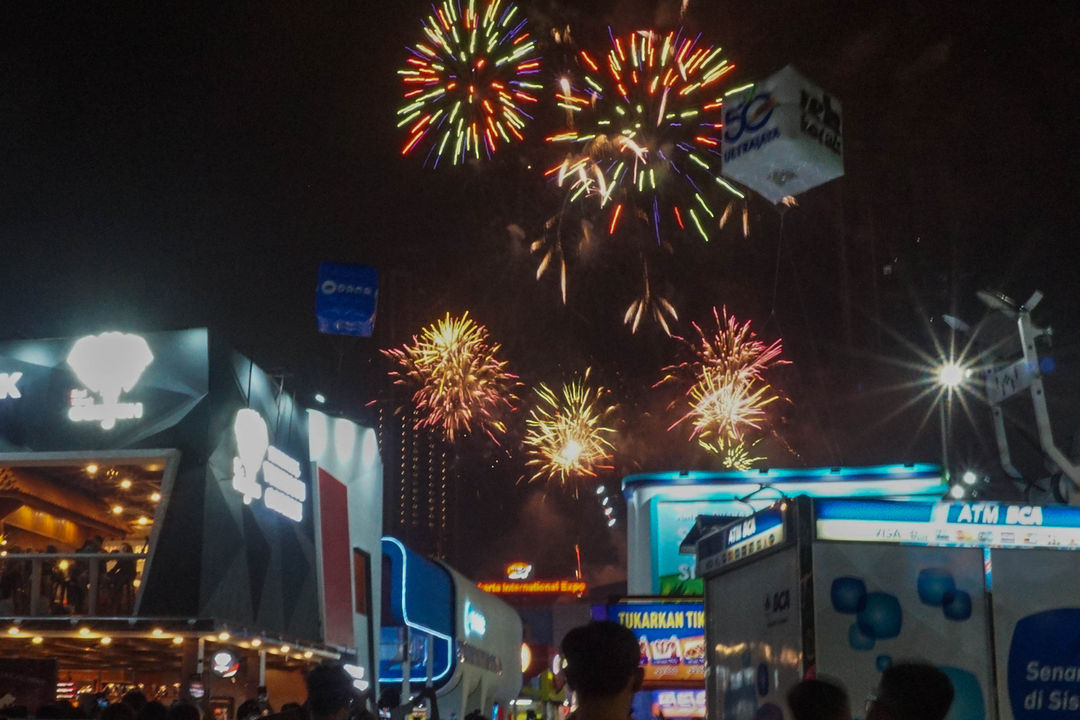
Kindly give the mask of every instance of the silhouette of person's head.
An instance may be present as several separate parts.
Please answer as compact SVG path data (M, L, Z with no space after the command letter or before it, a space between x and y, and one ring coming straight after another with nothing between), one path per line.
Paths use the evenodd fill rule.
M355 695L352 678L340 664L323 664L310 671L306 678L308 693L308 707L313 718L320 719L345 720L354 702Z
M639 642L629 629L617 623L606 621L593 621L586 625L575 628L568 632L562 641L562 653L566 663L565 674L567 683L583 701L616 697L628 690L630 694L640 688L642 677Z
M789 691L787 698L794 720L851 720L851 712L849 700L846 692L839 684L823 679L808 679L800 682Z
M891 664L882 675L876 695L869 700L867 711L867 720L943 720L953 701L954 691L948 676L933 665L919 662L904 662Z

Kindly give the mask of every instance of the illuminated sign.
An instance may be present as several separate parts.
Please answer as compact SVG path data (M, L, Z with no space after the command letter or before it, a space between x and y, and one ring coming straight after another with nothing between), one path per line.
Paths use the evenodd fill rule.
M607 618L629 628L638 639L641 665L644 669L644 687L655 687L673 683L700 683L704 681L705 666L704 607L702 602L629 602L607 606Z
M99 422L103 430L112 429L119 420L139 419L143 416L143 403L120 402L120 393L131 391L154 358L145 339L138 335L116 332L108 332L81 338L75 342L67 358L67 362L85 388L71 390L68 417L75 422Z
M479 637L483 637L486 631L486 617L467 599L464 605L464 624L467 635L474 635Z
M706 690L664 690L662 691L653 691L651 695L652 707L652 717L657 717L661 715L666 718L706 718Z
M237 453L233 460L232 487L242 494L245 505L260 497L266 507L296 522L302 521L307 488L301 478L301 467L299 462L270 444L267 424L258 412L249 408L244 408L237 412L234 425ZM265 485L259 482L260 472Z
M21 393L17 385L23 374L20 372L12 373L0 373L0 400L7 399L18 399L22 397Z
M215 675L222 678L230 678L235 676L239 670L240 662L238 657L232 652L228 650L218 650L212 657L212 670Z
M704 576L737 561L741 561L751 556L783 545L787 537L784 519L786 506L784 505L759 512L753 516L735 521L731 524L702 538L698 545L698 556L697 575Z
M511 580L526 580L531 576L533 569L533 565L522 562L515 562L507 566L506 571L507 578Z
M935 546L968 546L1029 548L1038 547L1080 548L1080 509L1067 506L1037 506L996 503L897 503L866 501L815 501L816 534L819 539L876 542L914 543Z
M584 581L574 579L572 580L503 581L479 582L478 586L481 590L494 594L565 594L582 595L588 587Z
M369 680L365 677L366 673L365 668L361 666L349 664L344 664L343 667L353 680L353 687L360 692L366 692L370 686Z

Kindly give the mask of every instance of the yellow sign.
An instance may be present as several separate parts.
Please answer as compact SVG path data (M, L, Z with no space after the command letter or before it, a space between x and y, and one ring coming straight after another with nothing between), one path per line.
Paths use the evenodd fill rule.
M558 580L517 581L505 581L479 582L478 587L483 591L495 594L565 594L582 595L588 587L584 581L573 579L560 579Z

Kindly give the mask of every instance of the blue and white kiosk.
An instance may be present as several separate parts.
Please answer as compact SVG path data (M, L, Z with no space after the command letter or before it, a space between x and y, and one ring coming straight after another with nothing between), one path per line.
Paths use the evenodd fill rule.
M947 720L1055 720L1080 716L1080 552L1080 508L977 503L898 502L800 497L785 500L714 530L697 543L697 569L705 584L707 669L706 682L709 716L735 720L784 720L792 717L784 699L791 686L810 673L837 678L849 691L855 716L862 716L862 696L876 688L882 671L895 661L914 658L938 665L952 681L956 696Z
M496 597L479 589L476 584L445 564L420 556L395 538L384 537L382 541L382 576L383 600L378 681L381 688L398 687L402 698L413 696L426 684L436 688L441 718L462 717L477 709L486 717L497 717L520 692L522 683L520 655L523 638L522 622L514 609Z

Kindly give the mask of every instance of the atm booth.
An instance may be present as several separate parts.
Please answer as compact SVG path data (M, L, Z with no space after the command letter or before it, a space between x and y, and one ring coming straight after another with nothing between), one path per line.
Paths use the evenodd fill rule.
M324 658L345 661L359 686L375 683L375 642L381 579L370 561L380 555L382 474L374 430L301 407L276 379L202 329L154 333L105 332L70 338L0 342L0 657L0 697L10 690L27 709L86 693L104 692L113 697L134 686L164 701L188 696L226 720L240 702L266 688L272 705L304 698L303 672Z
M782 720L792 718L784 700L789 689L803 677L814 674L838 679L848 690L855 718L863 716L863 697L876 688L882 671L895 661L917 659L937 665L951 680L956 695L947 720L1042 720L1080 716L1080 552L1080 508L971 502L900 502L795 497L707 533L697 544L699 574L704 578L707 660L706 685L709 716L735 720Z
M475 709L493 719L510 717L510 704L518 695L522 687L521 656L523 629L521 619L513 608L495 596L485 592L455 570L441 562L418 555L395 538L385 537L382 542L382 617L379 678L380 690L395 689L402 700L416 695L426 684L436 688L441 718L463 718Z

